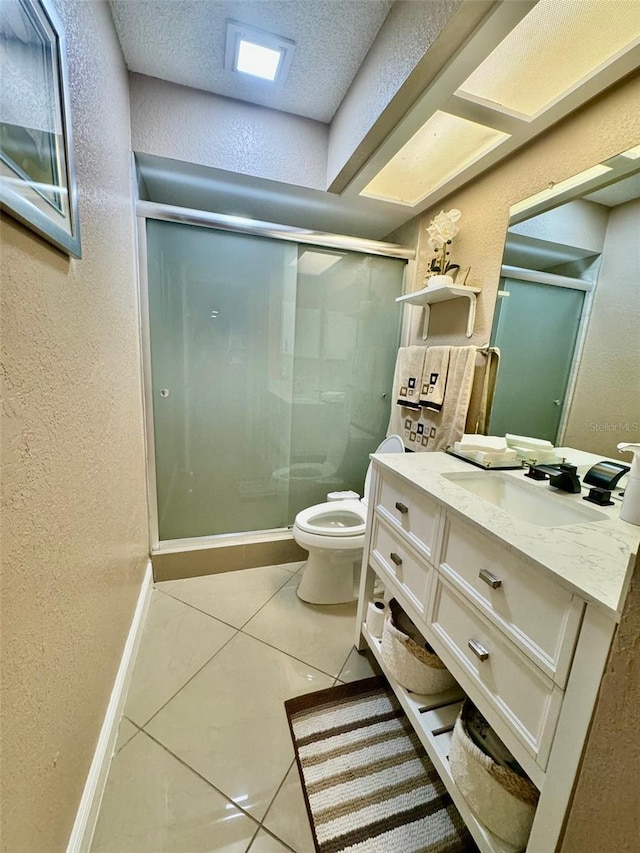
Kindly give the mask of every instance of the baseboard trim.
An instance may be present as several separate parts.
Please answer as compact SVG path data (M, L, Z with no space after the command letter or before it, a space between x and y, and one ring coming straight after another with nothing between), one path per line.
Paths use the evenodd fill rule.
M92 761L79 806L67 849L67 853L88 853L92 840L114 750L120 721L132 672L138 649L153 586L152 566L150 560L146 568L134 614Z

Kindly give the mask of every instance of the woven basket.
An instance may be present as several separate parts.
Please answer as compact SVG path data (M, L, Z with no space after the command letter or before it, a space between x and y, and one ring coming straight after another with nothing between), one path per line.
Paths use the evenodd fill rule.
M450 748L449 761L453 779L473 812L489 830L516 850L522 850L526 847L535 813L539 792L530 780L497 763L471 740L465 725L465 714L468 709L466 702L455 724Z
M384 623L381 647L381 654L387 668L400 685L413 692L424 694L440 693L454 686L456 682L437 655L429 651L397 627L396 623L400 609L396 602L392 601Z

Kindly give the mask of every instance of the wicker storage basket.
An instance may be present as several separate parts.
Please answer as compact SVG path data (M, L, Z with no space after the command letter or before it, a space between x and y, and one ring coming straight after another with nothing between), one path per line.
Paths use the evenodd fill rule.
M449 761L453 778L471 809L482 823L493 833L516 850L523 850L527 844L539 794L537 789L529 779L498 763L473 742L467 730L466 719L473 707L467 699L455 724L450 748Z
M381 655L388 669L399 684L411 691L422 694L430 694L442 692L454 686L456 682L437 655L425 647L424 642L420 643L403 631L402 626L419 638L417 629L393 599L384 623L381 647Z

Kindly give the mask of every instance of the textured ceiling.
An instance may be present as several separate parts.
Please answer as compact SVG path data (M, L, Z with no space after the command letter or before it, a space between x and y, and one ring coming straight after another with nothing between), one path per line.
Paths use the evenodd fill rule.
M142 74L326 122L331 120L394 1L391 0L242 0L110 0L113 17L128 68ZM229 18L292 40L296 45L290 72L284 84L280 87L224 70L226 22Z

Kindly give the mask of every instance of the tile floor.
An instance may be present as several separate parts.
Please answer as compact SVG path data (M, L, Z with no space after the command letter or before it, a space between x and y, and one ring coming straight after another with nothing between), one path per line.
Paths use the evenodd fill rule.
M295 595L301 563L289 564L161 583L154 590L92 846L92 853L198 853L208 851L267 853L310 853L314 850L283 704L285 699L374 674L368 658L353 649L356 605L308 606Z

